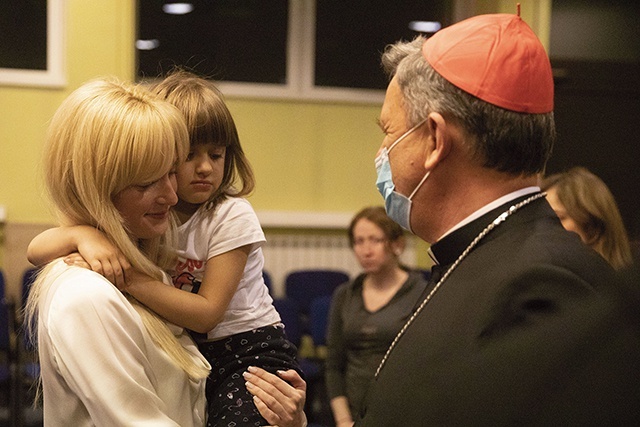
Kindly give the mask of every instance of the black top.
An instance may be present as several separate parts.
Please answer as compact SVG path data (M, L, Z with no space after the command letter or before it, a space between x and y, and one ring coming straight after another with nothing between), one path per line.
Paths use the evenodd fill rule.
M339 396L346 396L349 402L352 414L355 418L370 381L389 346L412 312L418 298L426 287L426 282L420 272L410 272L406 281L386 305L374 312L368 311L365 307L362 294L363 284L366 274L361 274L352 282L341 285L333 294L328 329L328 356L326 362L326 385L330 400Z
M637 322L633 324L622 313L618 283L614 272L602 257L582 243L577 235L566 231L546 201L540 198L523 207L490 232L449 276L398 342L376 380L371 383L357 426L453 426L640 425L640 339ZM484 227L515 202L510 202L448 235L431 248L444 272Z

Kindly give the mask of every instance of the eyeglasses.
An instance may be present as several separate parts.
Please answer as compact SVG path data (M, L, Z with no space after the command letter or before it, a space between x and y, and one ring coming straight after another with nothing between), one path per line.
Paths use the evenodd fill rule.
M375 245L380 245L385 243L389 240L386 238L369 237L367 238L358 238L354 240L353 245L354 247L358 246L362 246L366 244Z

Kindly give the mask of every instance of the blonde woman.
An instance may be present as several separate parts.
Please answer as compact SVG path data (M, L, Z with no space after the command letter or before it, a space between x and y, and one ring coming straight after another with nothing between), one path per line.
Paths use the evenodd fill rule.
M598 177L583 167L574 167L563 173L551 175L543 181L542 189L547 192L547 199L566 229L577 233L583 242L594 249L610 263L617 271L632 264L632 257L629 240L624 224L614 197L605 183Z
M34 284L27 303L27 320L33 332L36 328L41 369L45 424L51 426L88 425L132 425L141 421L156 426L203 426L205 403L203 389L210 367L181 328L171 328L144 306L126 297L102 276L90 270L67 265L59 259L45 266ZM188 137L182 116L173 106L157 99L141 88L113 81L97 80L84 85L72 93L60 106L50 124L43 158L46 186L62 224L92 227L101 229L134 267L160 280L165 280L162 267L171 259L170 220L169 208L176 203L174 168L178 159L184 158L188 149Z
M63 254L88 247L95 252L102 250L88 236L98 236L117 249L117 258L102 264L102 273L118 264L125 264L157 280L171 284L163 271L175 262L172 216L169 209L178 202L175 170L189 151L188 131L181 112L143 88L114 81L101 80L86 84L64 101L52 120L44 155L46 183L63 226L49 230L39 236L28 249L31 262L53 258L37 256L38 240ZM70 267L60 260L49 263L35 283L28 302L27 317L32 330L37 329L44 396L44 416L46 425L130 425L140 422L151 425L203 426L206 421L204 383L211 367L183 329L165 322L131 296L126 297L102 275L90 270L84 261ZM298 376L289 379L295 387L272 374L256 368L247 373L258 408L265 419L283 426L304 425L304 381Z

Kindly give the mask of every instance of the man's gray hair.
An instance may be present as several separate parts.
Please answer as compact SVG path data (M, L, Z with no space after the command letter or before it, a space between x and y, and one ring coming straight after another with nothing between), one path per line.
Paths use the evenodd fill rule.
M470 137L471 150L484 167L516 175L529 175L543 172L547 161L551 153L556 136L553 112L542 114L530 114L511 111L488 103L463 91L450 83L434 70L423 56L421 50L426 38L419 36L409 42L401 41L388 46L381 57L382 65L390 80L395 77L403 95L403 105L409 121L408 128L416 124L432 112L438 112L446 118L460 124Z

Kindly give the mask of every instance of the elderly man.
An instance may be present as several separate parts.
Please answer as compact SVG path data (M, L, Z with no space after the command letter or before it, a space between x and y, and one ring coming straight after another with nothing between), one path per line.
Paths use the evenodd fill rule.
M614 273L602 258L582 244L575 234L566 232L539 190L537 177L543 172L555 138L553 111L553 81L549 60L540 42L519 16L503 14L474 17L441 30L432 37L389 46L382 60L391 77L379 122L386 135L376 161L379 191L384 195L387 212L393 219L432 245L429 252L435 262L430 285L382 361L360 414L357 426L500 425L626 425L637 422L640 403L638 396L638 340L620 315Z

